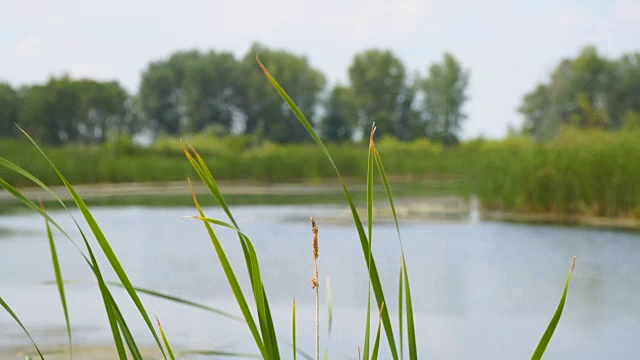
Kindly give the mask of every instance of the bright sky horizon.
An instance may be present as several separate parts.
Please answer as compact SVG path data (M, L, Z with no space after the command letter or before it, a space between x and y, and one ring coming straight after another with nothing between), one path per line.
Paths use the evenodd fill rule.
M470 100L465 108L468 118L463 126L465 139L480 136L495 138L506 135L508 125L520 126L523 118L516 112L523 95L545 80L562 58L573 57L586 45L595 45L602 55L615 58L625 53L640 51L640 0L578 0L566 1L542 0L524 3L502 0L473 1L469 0L370 0L328 0L321 2L304 2L297 0L273 0L265 3L252 0L190 0L169 4L150 0L132 1L117 0L97 3L78 0L7 0L0 8L0 79L16 86L45 82L52 75L58 76L66 73L75 78L87 77L102 80L117 80L132 93L137 91L141 73L149 62L167 57L175 51L192 49L230 51L238 57L243 56L253 42L260 42L269 47L282 48L308 57L311 64L325 73L329 82L328 89L337 83L347 83L347 70L355 54L368 48L390 49L406 64L408 71L425 74L429 65L440 60L445 51L451 52L471 73L468 93Z

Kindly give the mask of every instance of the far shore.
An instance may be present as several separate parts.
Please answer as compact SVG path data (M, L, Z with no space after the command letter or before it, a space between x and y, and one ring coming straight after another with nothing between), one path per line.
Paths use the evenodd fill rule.
M402 220L423 220L470 221L477 215L483 220L533 224L563 225L613 229L632 231L640 231L640 219L629 217L603 217L580 215L545 213L524 213L480 210L463 196L447 193L430 192L428 183L413 184L400 180L395 201L398 218ZM343 203L342 187L337 182L307 183L288 183L266 184L237 181L221 181L218 185L225 196L247 198L244 203L257 204L265 202L280 203L312 202L317 203ZM188 181L171 182L99 184L76 185L75 188L85 201L100 204L116 205L121 204L146 204L149 199L169 199L173 200L158 204L169 206L173 204L190 205L191 191ZM51 196L42 188L21 188L20 191L28 198L34 201L51 201ZM384 196L378 196L374 215L379 221L385 219L392 220L392 215ZM8 191L0 191L0 206L18 204L17 200ZM50 189L65 202L73 200L64 186L55 186ZM197 195L209 194L209 190L203 184L194 182L193 189ZM354 195L366 190L364 185L360 182L347 185ZM334 221L347 221L351 217L346 213L337 215ZM173 202L176 198L185 200L177 203Z

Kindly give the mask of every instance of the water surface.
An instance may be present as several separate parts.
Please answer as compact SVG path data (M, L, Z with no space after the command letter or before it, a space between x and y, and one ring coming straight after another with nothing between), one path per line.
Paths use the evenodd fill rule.
M435 359L516 359L529 358L558 303L573 255L579 257L563 317L544 359L572 359L635 358L640 351L640 242L639 234L602 230L469 221L413 221L400 224L410 274L420 357ZM366 311L367 275L358 237L350 222L336 221L347 209L338 205L251 205L232 208L243 231L253 238L284 354L289 355L291 303L295 296L298 307L298 343L301 348L312 354L314 346L314 293L311 288L312 266L309 216L315 216L320 228L320 256L322 347L328 346L330 358L357 358L357 347L362 345ZM232 295L203 226L195 220L182 217L196 213L192 207L95 207L93 212L135 285L189 298L239 315ZM43 221L31 213L0 214L0 294L13 308L43 347L65 344L64 322L56 287L40 284L54 278ZM160 318L173 346L178 349L219 349L257 353L248 330L239 322L143 295L143 300L149 311ZM55 234L64 278L79 282L66 286L75 343L89 345L110 345L111 336L97 288L88 269L69 242ZM397 325L397 287L399 263L399 243L392 222L374 225L374 252L393 322ZM112 289L141 344L152 346L153 340L123 290ZM0 313L0 351L28 345L28 341L6 313ZM218 230L231 262L240 270L244 262L237 238L231 230ZM326 279L330 278L333 307L333 330L327 339L327 314L324 296ZM57 210L51 214L79 241L67 214ZM220 209L204 209L211 217L224 218ZM246 272L237 273L247 291ZM107 271L107 278L116 279L115 275ZM381 358L390 358L387 348ZM103 270L109 266L102 258Z

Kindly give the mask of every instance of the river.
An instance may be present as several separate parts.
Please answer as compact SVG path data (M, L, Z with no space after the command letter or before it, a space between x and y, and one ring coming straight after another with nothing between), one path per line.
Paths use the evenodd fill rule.
M528 359L556 309L573 256L578 259L563 316L544 359L572 359L635 358L640 352L640 234L619 231L464 220L413 220L400 223L410 278L420 359ZM294 297L297 303L298 346L309 354L314 352L314 293L311 287L312 269L310 215L319 223L321 306L321 350L328 348L330 358L356 358L363 341L367 295L367 273L357 233L347 219L344 205L243 205L232 209L243 231L250 236L257 251L284 358L290 358L291 304ZM194 300L240 315L205 229L198 221L183 216L196 214L193 207L99 206L92 209L134 285ZM54 279L44 224L39 216L26 212L0 214L0 296L10 304L43 349L66 344L66 331L56 287L42 283ZM244 324L200 310L142 295L149 312L158 316L175 350L212 349L257 353L251 335ZM69 241L54 232L64 278L75 282L66 286L75 345L108 346L112 338L99 294L91 273ZM393 322L397 328L397 289L400 249L393 222L379 222L374 227L373 249ZM0 354L27 348L29 341L6 313L0 312ZM124 291L112 288L139 343L150 348L154 341ZM232 264L241 270L244 262L237 237L231 230L217 229ZM327 337L326 279L330 279L333 314L332 333ZM52 210L51 215L80 242L68 214ZM204 209L210 217L225 219L220 209ZM246 271L236 270L248 297ZM100 261L108 279L116 279L114 274L105 270L109 266L103 257ZM385 341L380 358L391 358Z

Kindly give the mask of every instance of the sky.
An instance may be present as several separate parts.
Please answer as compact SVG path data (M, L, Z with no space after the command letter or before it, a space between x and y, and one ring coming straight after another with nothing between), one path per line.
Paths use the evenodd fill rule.
M347 70L354 54L372 47L391 50L405 62L409 71L425 74L429 65L440 60L445 52L451 52L471 73L463 136L469 138L480 136L494 138L506 135L508 125L519 126L523 120L516 111L522 96L540 82L546 81L553 68L564 58L573 57L586 45L595 45L602 55L615 58L624 53L640 51L640 0L540 0L534 1L478 0L328 0L318 1L284 0L259 1L251 0L184 0L177 2L150 0L115 0L98 2L87 0L3 0L0 6L0 81L7 81L15 86L44 82L52 75L68 74L76 78L87 77L103 80L117 80L133 93L137 90L141 73L149 62L164 58L176 50L211 49L231 51L239 57L244 55L252 43L258 41L269 47L282 48L308 57L312 65L325 73L331 85L347 82Z

